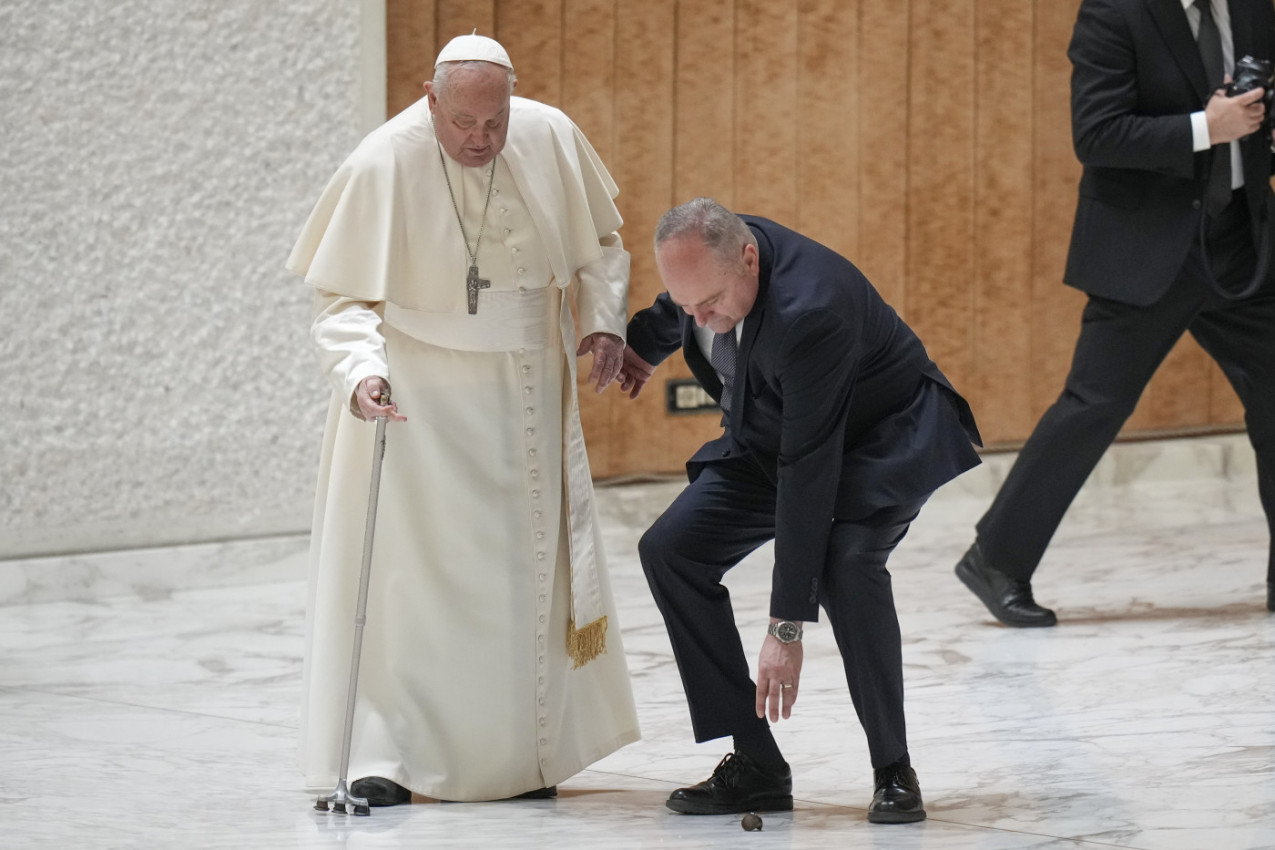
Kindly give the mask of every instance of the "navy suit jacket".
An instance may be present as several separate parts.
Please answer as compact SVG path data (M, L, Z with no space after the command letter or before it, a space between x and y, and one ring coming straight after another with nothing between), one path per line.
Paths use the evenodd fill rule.
M1083 168L1078 203L1064 277L1065 282L1087 293L1145 307L1159 299L1178 276L1192 243L1198 239L1204 193L1214 149L1193 153L1190 114L1203 109L1211 94L1200 54L1180 0L1083 0L1067 54L1072 62L1071 100L1074 147ZM1236 61L1247 54L1275 61L1275 13L1270 0L1228 0ZM1253 236L1258 239L1261 223L1275 217L1275 200L1268 181L1273 169L1269 133L1260 131L1240 141ZM1270 239L1275 228L1266 227L1265 238Z
M970 442L981 443L970 409L926 354L922 343L852 263L824 246L762 217L741 216L757 238L760 264L758 297L744 322L730 413L723 436L704 445L687 464L692 482L705 465L728 458L748 457L776 488L775 555L771 616L808 621L817 620L819 580L823 573L832 521L864 519L877 509L921 502L937 487L980 462ZM723 386L694 339L694 321L664 294L629 322L627 339L634 352L654 366L681 348L694 375L707 392L719 401Z

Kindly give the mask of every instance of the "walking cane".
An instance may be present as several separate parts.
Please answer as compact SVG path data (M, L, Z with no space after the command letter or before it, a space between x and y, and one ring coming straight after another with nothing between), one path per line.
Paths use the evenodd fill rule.
M386 416L376 417L376 428L359 589L354 623L355 627L340 768L339 780L334 792L317 799L313 808L319 811L330 811L365 816L371 815L367 799L352 795L347 788L347 776L349 764L356 692L366 611L372 551L381 473L386 437ZM388 390L384 390L379 401L383 406L389 403Z

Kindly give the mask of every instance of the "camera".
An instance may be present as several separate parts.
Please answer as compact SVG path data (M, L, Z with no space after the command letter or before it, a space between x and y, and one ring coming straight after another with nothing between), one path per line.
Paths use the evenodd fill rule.
M1271 127L1272 109L1275 104L1275 74L1272 69L1272 63L1267 60L1256 59L1247 55L1235 63L1232 82L1226 87L1226 96L1233 97L1260 88L1264 89L1264 95L1261 101L1265 107L1264 127Z

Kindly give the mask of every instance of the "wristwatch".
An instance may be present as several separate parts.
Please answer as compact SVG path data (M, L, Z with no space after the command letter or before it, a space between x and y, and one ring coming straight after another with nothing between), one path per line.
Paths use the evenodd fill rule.
M775 637L783 644L788 644L802 640L803 631L802 627L793 622L787 620L770 624L767 630L768 634Z

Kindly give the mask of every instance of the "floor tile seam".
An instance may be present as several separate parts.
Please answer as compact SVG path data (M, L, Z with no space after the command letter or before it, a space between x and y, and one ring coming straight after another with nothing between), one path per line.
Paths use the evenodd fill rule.
M286 730L297 732L298 726L281 723L236 717L164 706L156 706L78 694L69 694L37 688L31 688L15 686L0 686L0 693L36 695L60 699L80 701L125 708L225 721Z

